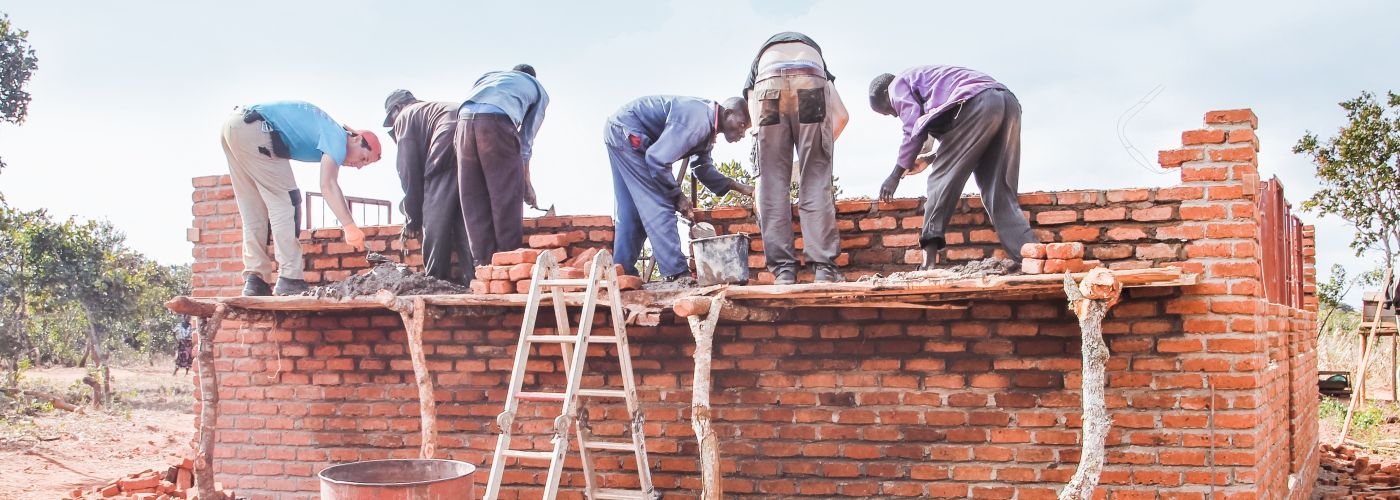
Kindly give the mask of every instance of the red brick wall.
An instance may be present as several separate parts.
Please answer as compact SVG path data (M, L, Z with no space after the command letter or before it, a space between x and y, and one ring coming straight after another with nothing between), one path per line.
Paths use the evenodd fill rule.
M716 342L715 407L726 463L727 490L738 497L935 496L998 498L1052 498L1077 461L1079 360L1077 326L1058 297L974 301L965 311L803 310L776 324L721 324ZM1307 498L1316 470L1314 297L1305 311L1265 303L1260 288L1261 268L1255 194L1258 176L1252 112L1209 112L1205 129L1183 133L1183 149L1162 152L1163 165L1180 169L1182 184L1165 188L1025 194L1022 200L1042 241L1084 241L1089 255L1114 268L1176 265L1201 275L1201 284L1177 289L1132 290L1104 324L1111 351L1107 396L1114 423L1103 489L1115 498L1204 498L1211 486L1227 498ZM222 379L219 478L254 497L271 498L316 490L314 471L336 462L417 454L417 403L398 317L386 314L252 315L227 322L216 339ZM485 467L521 318L519 309L455 311L431 320L425 340L439 395L440 451ZM683 323L666 318L660 327L630 328L657 485L671 496L692 495L698 486L694 441L688 422L691 335ZM916 199L888 203L842 201L838 206L848 275L910 269L921 219ZM205 296L237 292L237 223L217 177L196 179L196 290ZM996 254L998 246L975 197L968 197L949 235L949 258L970 259ZM305 235L311 272L330 280L364 266L363 258L338 246L334 230ZM584 232L590 245L606 246L612 235L604 217L563 217L526 221L532 236ZM758 232L748 211L722 208L707 215L725 231ZM372 244L397 255L397 228L368 228ZM561 384L560 362L539 362L535 384ZM1308 294L1313 293L1312 229L1303 247ZM615 459L603 461L611 482L626 483ZM508 475L513 485L538 484L537 472ZM589 364L594 373L612 373L602 359ZM598 423L595 433L617 433L621 427ZM596 411L595 420L620 413L616 408Z

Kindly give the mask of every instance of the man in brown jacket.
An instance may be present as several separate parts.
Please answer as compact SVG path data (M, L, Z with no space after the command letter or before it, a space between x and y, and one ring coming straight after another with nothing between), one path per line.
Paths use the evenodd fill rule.
M421 236L426 273L437 278L467 284L474 278L474 265L460 203L454 142L456 128L458 103L420 101L408 90L395 90L385 101L386 118L383 126L390 127L390 135L398 144L397 169L405 195L403 206L407 219L400 238L402 242ZM454 254L457 260L456 273L452 262Z

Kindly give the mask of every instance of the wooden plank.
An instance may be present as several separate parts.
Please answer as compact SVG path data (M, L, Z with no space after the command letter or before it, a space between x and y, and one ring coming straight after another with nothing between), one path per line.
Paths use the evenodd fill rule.
M692 297L708 296L723 289L728 300L749 302L751 306L792 304L796 308L803 299L817 299L824 305L852 304L846 307L883 307L900 308L926 303L983 299L1000 299L1038 295L1055 296L1062 294L1061 275L1007 275L975 278L781 285L716 286L670 291L631 291L622 294L623 308L630 324L656 325L661 310L668 309L677 301ZM304 296L279 297L177 298L180 309L204 309L220 303L244 310L321 312L386 309L385 304L373 296L333 299ZM1126 288L1187 286L1198 283L1198 275L1183 272L1178 268L1145 269L1113 271L1114 278ZM444 307L522 307L528 302L526 294L451 294L421 296L426 304ZM583 292L563 293L567 306L582 307L587 298ZM597 304L611 307L611 299L601 296ZM552 303L552 298L544 297L541 305ZM1071 276L1082 280L1085 272Z

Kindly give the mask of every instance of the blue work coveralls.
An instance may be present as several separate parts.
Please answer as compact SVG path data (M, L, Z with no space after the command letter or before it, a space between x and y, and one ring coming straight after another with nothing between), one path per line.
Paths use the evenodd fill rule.
M692 156L691 166L696 178L710 191L722 196L729 191L730 179L716 169L711 154L717 131L718 106L713 101L690 97L658 95L638 98L621 107L606 123L604 138L611 165L616 207L614 258L627 274L639 275L635 265L645 240L650 237L653 252L663 277L687 273L689 269L680 245L675 202L681 191L670 165L683 157Z

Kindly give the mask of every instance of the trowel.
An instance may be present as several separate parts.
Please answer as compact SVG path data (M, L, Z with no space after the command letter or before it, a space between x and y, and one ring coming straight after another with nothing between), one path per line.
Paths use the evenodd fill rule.
M535 205L532 205L531 208L535 210L544 212L543 217L552 217L556 216L555 204L551 204L548 209L542 209Z
M718 236L715 228L712 224L705 222L698 223L678 212L678 217L689 225L690 229L689 234L691 240ZM678 187L682 182L686 173L689 169L690 157L686 156L681 162L681 165L676 175L676 180ZM692 193L691 198L692 210L697 209L695 205L697 201L697 197L695 192L695 181L692 177Z

